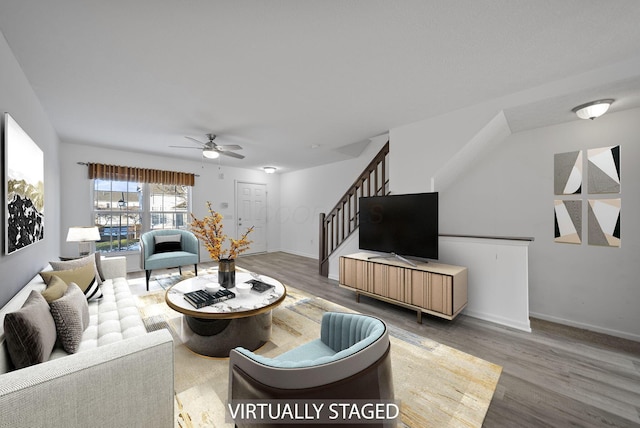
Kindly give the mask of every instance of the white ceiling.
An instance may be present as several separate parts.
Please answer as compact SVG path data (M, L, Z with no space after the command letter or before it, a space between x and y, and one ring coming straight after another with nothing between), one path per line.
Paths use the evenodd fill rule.
M278 1L150 0L120 1L80 0L0 0L0 28L63 141L200 160L200 151L175 149L169 145L190 145L184 135L204 140L206 132L218 133L220 143L242 144L245 160L222 158L222 164L250 168L272 165L288 171L345 159L357 154L367 140L397 126L505 96L640 57L640 1L634 0L438 0L282 0ZM570 107L590 100L591 96L616 89L626 99L625 108L640 106L640 69L623 82L593 81L587 91L525 102L506 113L515 131L571 119Z

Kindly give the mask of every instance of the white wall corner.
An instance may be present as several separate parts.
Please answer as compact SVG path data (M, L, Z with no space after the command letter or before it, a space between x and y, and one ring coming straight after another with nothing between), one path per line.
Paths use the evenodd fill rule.
M431 185L432 191L441 191L445 189L454 182L459 177L467 172L471 165L478 162L478 159L494 150L512 133L503 110L502 110L471 138L460 150L441 167L431 179Z

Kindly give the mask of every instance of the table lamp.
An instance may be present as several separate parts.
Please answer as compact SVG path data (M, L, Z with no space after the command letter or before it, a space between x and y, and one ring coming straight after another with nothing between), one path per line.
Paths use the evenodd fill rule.
M78 242L79 248L79 253L80 257L86 256L90 253L91 247L91 242L99 241L101 239L98 227L92 226L76 226L69 228L66 240L68 242Z

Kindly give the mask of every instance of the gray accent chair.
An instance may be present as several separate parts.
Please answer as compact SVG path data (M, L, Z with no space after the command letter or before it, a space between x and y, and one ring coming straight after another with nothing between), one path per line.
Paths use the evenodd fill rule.
M197 237L191 232L187 230L175 229L161 229L143 233L140 238L141 254L141 267L146 271L146 284L147 292L149 289L149 282L152 270L167 268L179 268L180 275L182 266L193 264L197 275L197 265L199 262L199 242ZM166 239L175 235L180 235L180 243L179 248L169 251L158 252L156 248L156 237L163 237Z
M358 314L327 312L322 317L320 338L272 358L261 356L241 347L236 348L230 352L228 403L271 399L284 400L343 400L392 401L394 397L388 329L383 321L374 317ZM236 427L251 426L253 422L245 420L235 420ZM276 421L262 421L261 427L279 426Z

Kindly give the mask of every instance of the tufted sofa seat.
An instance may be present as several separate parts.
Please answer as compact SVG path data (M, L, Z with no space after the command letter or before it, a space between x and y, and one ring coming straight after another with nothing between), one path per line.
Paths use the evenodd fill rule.
M147 333L133 297L129 289L127 280L123 278L117 278L106 282L102 286L103 297L95 302L89 305L90 322L83 335L79 348L79 352L116 342L129 338L143 335Z

